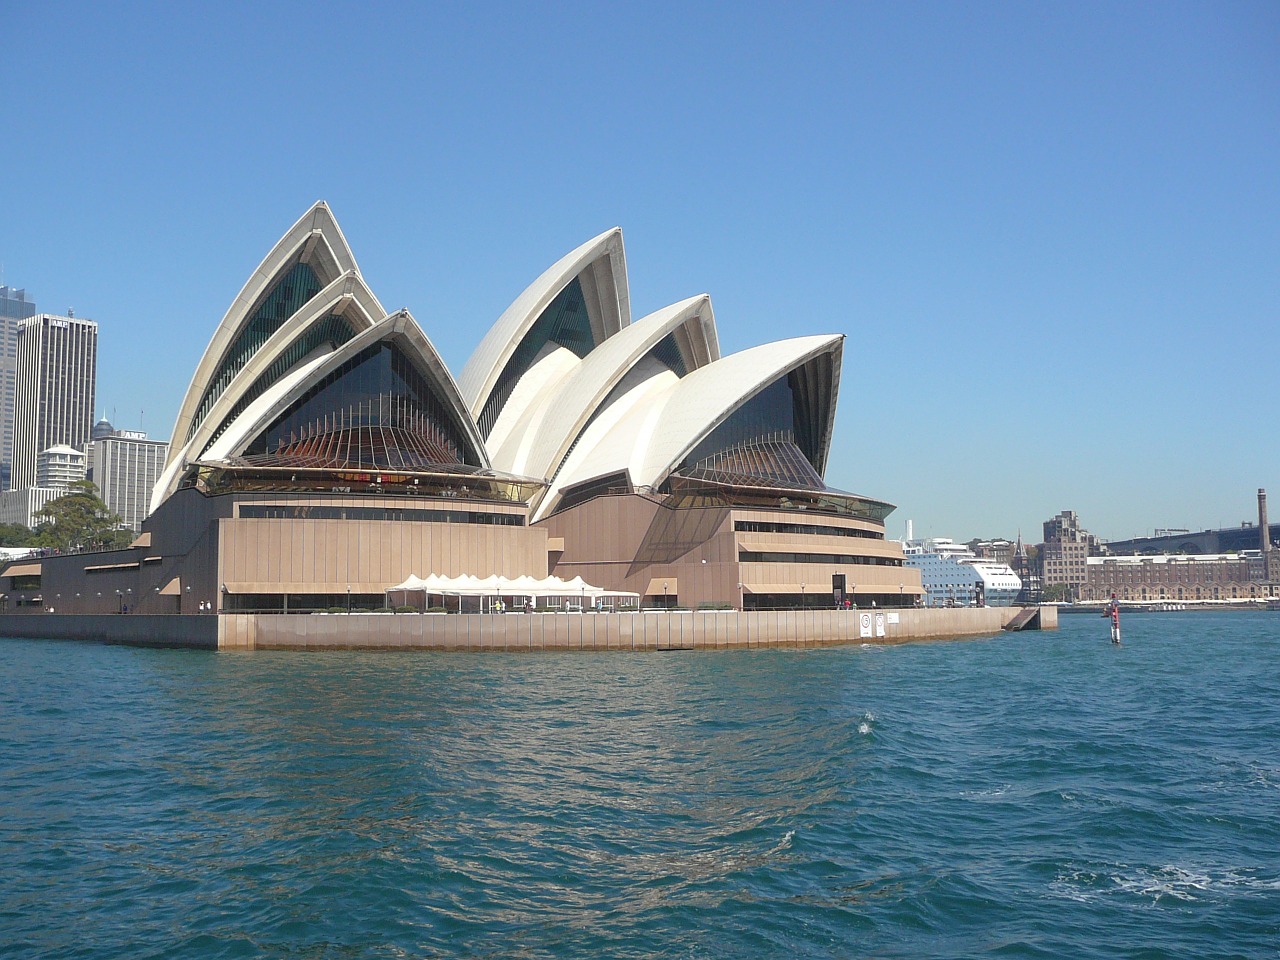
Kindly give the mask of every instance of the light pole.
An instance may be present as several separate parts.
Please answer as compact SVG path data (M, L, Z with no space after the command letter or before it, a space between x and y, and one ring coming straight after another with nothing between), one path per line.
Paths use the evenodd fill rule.
M806 583L801 581L800 588L801 586L802 602L801 604L802 610L805 606L805 597Z
M899 605L901 608L903 605L903 598L904 584L900 582L899 587L900 598Z
M119 614L123 613L123 595L121 589L116 589L117 601L117 613Z
M664 610L669 610L668 599L668 581L664 580L663 584L664 598L664 605L663 603Z
M740 581L737 585L739 592L739 611L745 611L744 584Z
M351 587L348 583L347 588L347 598L346 611L349 616L351 609Z

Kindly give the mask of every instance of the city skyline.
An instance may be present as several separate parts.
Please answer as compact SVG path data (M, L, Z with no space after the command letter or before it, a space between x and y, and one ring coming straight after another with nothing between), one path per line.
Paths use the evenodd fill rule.
M363 19L346 7L236 12L194 22L198 12L137 6L15 10L11 30L26 40L0 65L6 88L17 91L8 121L40 149L5 152L0 282L25 288L43 312L91 315L100 325L98 400L116 425L168 440L188 374L254 252L317 199L329 200L387 308L412 310L456 378L491 323L546 264L615 224L625 228L636 316L706 291L731 332L724 349L801 331L848 334L829 484L898 504L886 527L896 537L912 519L917 536L1038 538L1042 522L1068 508L1096 535L1117 540L1163 527L1212 528L1250 520L1256 487L1280 488L1265 369L1252 355L1267 344L1279 292L1280 192L1274 177L1280 133L1279 13L1265 4L1118 10L1086 4L1056 11L1011 7L764 11L722 20L710 7L585 15L588 8L485 13L389 6ZM323 51L340 44L368 68L329 76ZM40 56L57 50L60 71L39 72ZM573 49L562 63L545 50Z

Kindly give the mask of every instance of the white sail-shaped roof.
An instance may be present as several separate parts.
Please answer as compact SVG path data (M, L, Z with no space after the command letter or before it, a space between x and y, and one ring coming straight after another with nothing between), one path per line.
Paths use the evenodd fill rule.
M222 319L197 367L179 410L173 431L166 466L182 460L188 440L229 373L229 355L262 304L298 264L306 264L318 279L317 289L322 288L347 272L358 273L358 267L343 235L325 202L319 201L298 220L273 248L250 277ZM379 306L376 311L380 317L384 313Z
M226 425L226 419L245 404L246 391L254 389L261 377L300 343L315 325L332 316L341 317L355 333L367 329L384 316L382 307L357 273L349 270L327 286L281 326L247 361L213 403L177 456L172 457L153 493L153 508L173 493L181 482L185 464L200 459L207 447ZM295 364L315 358L316 351L326 349L319 345L304 357L299 357ZM277 380L286 375L283 370Z
M524 290L491 327L466 364L458 381L461 392L473 416L479 420L508 364L543 313L556 297L576 278L581 283L595 345L599 345L630 323L630 306L622 231L615 227L588 241L559 260Z
M638 461L637 484L647 486L659 485L696 445L741 406L770 384L823 353L839 354L842 349L843 334L795 338L766 344L734 354L691 374L672 387L662 413L660 429L656 429ZM828 433L814 467L820 472L824 467L830 438ZM827 400L828 410L834 410L839 377L833 377L831 394Z
M687 460L681 482L735 482L733 478L788 479L783 473L757 474L755 429L758 418L775 425L758 442L791 444L782 450L804 473L805 483L820 484L830 444L843 343L841 335L793 338L721 357L710 298L705 294L675 303L632 323L621 229L604 232L563 257L520 294L488 331L456 383L426 335L406 310L388 316L366 284L328 206L321 201L292 226L254 272L218 326L183 399L164 471L153 493L152 511L186 481L195 462L217 469L280 469L281 458L312 456L310 451L343 449L372 409L347 376L359 356L361 375L382 377L384 402L410 405L386 408L393 452L414 449L418 464L454 465L455 454L468 466L549 482L543 494L532 492L533 521L548 515L568 490L576 498L620 478L634 488L658 489ZM775 390L730 423L725 422L764 390ZM361 352L386 341L393 351L378 358Z
M720 358L710 298L705 294L668 306L634 323L603 343L565 373L552 390L547 390L532 403L526 405L521 416L502 444L488 444L496 468L514 473L551 479L585 426L631 369L669 335L674 335L681 358L689 371Z
M205 452L204 459L212 461L223 460L241 453L278 417L285 412L314 385L365 349L384 340L394 340L427 378L434 394L448 409L471 449L468 453L478 466L489 467L487 454L450 373L441 361L432 344L408 311L401 310L366 329L337 349L300 366L251 403L235 421Z
M828 397L818 399L823 406L820 443L814 468L821 473L826 460L838 384L843 335L795 338L763 345L722 358L680 378L652 379L635 384L631 392L623 397L617 417L600 416L582 436L542 502L534 519L547 515L564 489L598 478L625 473L634 487L658 487L696 446L735 411L767 387L825 352L832 354L834 368Z

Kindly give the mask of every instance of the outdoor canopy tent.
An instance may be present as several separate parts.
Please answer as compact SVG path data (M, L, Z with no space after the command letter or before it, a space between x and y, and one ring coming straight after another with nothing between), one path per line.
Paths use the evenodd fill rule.
M555 576L539 579L526 575L515 578L492 576L481 578L471 575L452 577L431 574L424 578L410 575L403 583L387 588L388 599L392 593L423 593L429 595L468 597L523 596L531 599L552 597L601 599L606 598L639 600L639 593L609 590L588 584L579 575L567 581Z

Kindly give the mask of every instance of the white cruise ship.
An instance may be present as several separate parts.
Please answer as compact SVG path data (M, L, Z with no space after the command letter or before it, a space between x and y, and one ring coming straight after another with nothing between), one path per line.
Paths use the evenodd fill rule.
M934 607L953 606L1008 606L1013 604L1022 587L1022 580L1008 565L976 557L965 545L946 538L930 538L919 540L907 539L903 545L905 564L920 569L925 593L925 605Z

